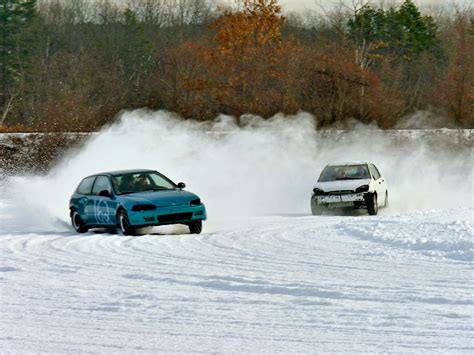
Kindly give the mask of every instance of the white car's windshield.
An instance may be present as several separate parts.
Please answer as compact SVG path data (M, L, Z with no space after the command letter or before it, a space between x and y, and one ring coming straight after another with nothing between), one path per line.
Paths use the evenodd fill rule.
M366 179L370 179L370 177L368 168L366 164L359 165L348 165L332 166L328 166L324 169L319 178L317 182L326 182L340 180Z
M175 184L164 176L156 172L139 172L135 173L131 173L112 176L112 184L117 195L149 191L167 190L176 188Z

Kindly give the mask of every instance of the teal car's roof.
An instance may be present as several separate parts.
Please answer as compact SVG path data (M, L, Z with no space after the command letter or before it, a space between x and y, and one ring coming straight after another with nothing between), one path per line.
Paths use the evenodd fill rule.
M118 175L138 173L150 173L155 171L157 170L143 169L131 169L127 170L123 170L107 171L102 173L94 174L95 175Z
M141 173L150 172L154 172L157 170L143 169L131 169L127 170L122 170L97 173L90 176L105 175L112 176L125 174L134 173Z

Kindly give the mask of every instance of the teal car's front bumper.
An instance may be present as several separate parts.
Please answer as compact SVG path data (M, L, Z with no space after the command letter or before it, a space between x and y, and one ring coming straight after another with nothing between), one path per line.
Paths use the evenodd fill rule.
M128 216L131 226L136 227L155 226L173 224L186 224L198 220L206 220L207 216L204 204L193 206L188 205L159 207L153 210L139 211L127 211Z

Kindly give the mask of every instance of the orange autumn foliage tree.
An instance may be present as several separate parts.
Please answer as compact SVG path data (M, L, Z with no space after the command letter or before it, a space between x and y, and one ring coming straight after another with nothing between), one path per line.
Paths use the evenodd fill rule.
M227 11L218 19L212 23L210 27L216 33L213 39L213 45L203 53L203 58L207 61L209 68L209 83L213 96L220 106L219 112L237 115L248 112L259 114L267 117L278 111L274 101L281 100L280 82L280 65L282 49L282 38L281 29L284 19L281 15L281 9L276 0L245 0L240 3L244 6L241 11L235 12Z
M209 27L217 32L215 39L217 47L221 54L226 55L240 55L245 57L247 50L266 47L276 48L282 43L281 27L283 19L280 14L281 9L276 0L243 0L244 9L239 12L227 12Z
M170 93L170 100L164 103L164 107L178 112L184 116L204 120L212 118L221 113L239 117L243 114L256 114L267 118L279 112L292 114L302 110L310 112L316 116L319 126L328 126L349 119L365 122L377 122L381 127L391 126L393 116L400 112L399 107L403 105L398 99L387 93L377 76L367 68L362 68L354 63L352 54L349 50L334 46L322 46L312 49L304 47L290 39L283 40L282 33L283 18L276 0L245 0L241 11L225 13L210 25L215 34L210 38L203 38L197 42L189 42L168 52L169 70L165 70L156 82L166 82L166 86L157 91ZM383 113L378 107L381 100L387 108Z

